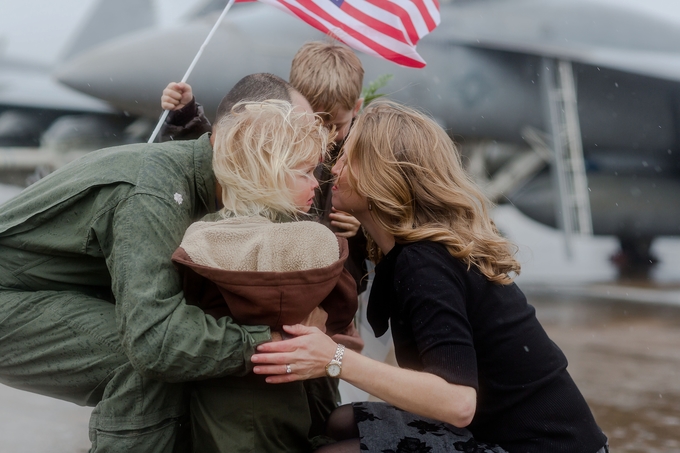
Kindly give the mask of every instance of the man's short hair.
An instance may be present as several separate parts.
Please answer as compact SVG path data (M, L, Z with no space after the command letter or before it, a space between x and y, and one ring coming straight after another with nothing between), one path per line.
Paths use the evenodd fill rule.
M291 91L295 91L291 84L290 84L280 77L269 73L254 73L246 76L239 80L221 101L218 107L215 120L216 125L222 117L231 112L233 106L240 102L248 101L255 102L271 99L281 100L291 102Z
M309 101L314 111L335 114L339 108L352 110L360 96L362 88L364 72L361 62L354 52L349 48L336 42L315 41L304 44L298 51L294 57L291 65L290 80L291 85Z

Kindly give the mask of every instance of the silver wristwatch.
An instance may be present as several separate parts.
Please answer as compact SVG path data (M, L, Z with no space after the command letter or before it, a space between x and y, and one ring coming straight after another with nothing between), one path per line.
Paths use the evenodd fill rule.
M326 365L326 374L330 377L336 378L340 375L342 367L342 360L345 350L345 346L341 344L338 344L336 350L334 358Z

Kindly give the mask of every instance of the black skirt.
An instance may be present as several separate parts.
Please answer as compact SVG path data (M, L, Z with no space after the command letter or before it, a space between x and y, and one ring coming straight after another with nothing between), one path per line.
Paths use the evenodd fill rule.
M370 402L358 402L353 404L354 415L360 434L362 452L391 453L447 453L454 452L477 453L508 453L497 445L489 445L475 441L470 432L446 423L422 417L399 409L386 403Z

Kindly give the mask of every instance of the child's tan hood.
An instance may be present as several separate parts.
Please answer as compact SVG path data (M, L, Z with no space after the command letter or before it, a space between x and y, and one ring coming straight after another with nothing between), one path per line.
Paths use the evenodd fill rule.
M327 329L331 334L344 329L351 321L357 308L356 289L353 279L343 267L348 254L347 240L337 237L326 227L315 222L272 223L265 218L228 218L215 222L196 222L189 227L180 246L173 255L173 260L183 269L187 299L217 317L229 315L241 324L264 325L279 329L281 325L299 323L316 306L321 305L329 314Z

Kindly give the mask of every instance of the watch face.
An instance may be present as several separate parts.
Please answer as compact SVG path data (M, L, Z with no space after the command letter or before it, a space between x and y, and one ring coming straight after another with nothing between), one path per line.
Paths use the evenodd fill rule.
M341 367L337 364L332 363L334 364L329 364L326 369L328 375L332 377L338 377L341 371Z

